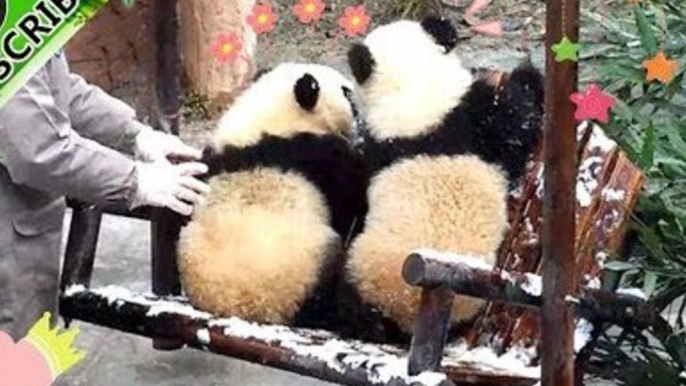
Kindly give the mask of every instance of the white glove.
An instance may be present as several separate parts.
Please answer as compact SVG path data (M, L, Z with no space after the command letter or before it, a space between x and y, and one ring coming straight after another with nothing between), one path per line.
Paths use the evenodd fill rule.
M208 185L193 176L206 173L208 169L205 164L194 162L174 165L165 160L151 163L136 162L138 181L138 187L130 203L130 209L142 206L166 207L182 215L191 215L195 205L203 202L203 195L208 194L210 190Z
M186 161L195 160L199 160L202 156L202 151L189 146L185 144L176 136L154 130L146 125L135 138L135 146L134 150L136 158L143 161L150 162L175 157Z

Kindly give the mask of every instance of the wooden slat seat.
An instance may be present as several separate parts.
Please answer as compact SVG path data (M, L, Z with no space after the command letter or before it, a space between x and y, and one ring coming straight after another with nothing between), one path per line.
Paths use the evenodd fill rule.
M453 379L458 384L484 384L531 385L537 381L538 368L525 366L514 357L508 359L498 358L492 350L468 350L465 345L450 346L445 351L442 373L424 373L415 377L406 376L408 351L396 347L341 340L330 332L255 324L235 318L221 319L195 309L182 297L162 298L151 295L146 296L133 293L122 287L107 287L89 290L82 286L72 286L65 291L61 301L64 316L147 337L173 339L191 347L210 351L347 385L448 385L446 379Z
M576 240L577 284L600 287L600 275L604 261L619 254L632 211L638 199L644 178L639 169L630 162L625 154L617 147L616 143L607 137L597 125L585 124L580 125L578 139L579 169L577 181L577 219ZM501 248L497 266L507 271L540 273L542 267L540 237L543 185L542 163L537 161L531 165L527 179L518 195L510 198L510 229ZM472 345L489 343L502 353L512 346L535 346L539 340L538 318L535 312L516 309L499 304L491 304L469 334Z

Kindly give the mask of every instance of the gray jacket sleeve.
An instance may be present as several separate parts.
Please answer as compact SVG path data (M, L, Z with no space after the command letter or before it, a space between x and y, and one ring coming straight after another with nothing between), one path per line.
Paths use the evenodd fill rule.
M136 120L136 112L125 103L109 95L98 87L87 83L82 77L76 74L69 73L70 83L69 115L74 129L84 136L114 149L131 154L133 150L136 135L140 132L144 125Z
M0 110L0 153L2 157L0 161L7 169L13 182L56 194L68 196L95 203L102 203L114 201L129 201L136 188L137 176L134 162L120 153L82 137L72 129L69 117L57 107L49 88L49 74L43 67Z

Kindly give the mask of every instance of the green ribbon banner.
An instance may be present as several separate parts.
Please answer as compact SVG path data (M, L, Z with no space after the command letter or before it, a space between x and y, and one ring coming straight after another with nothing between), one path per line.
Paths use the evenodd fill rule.
M109 0L0 0L0 108L4 105L25 83L32 76L84 26Z

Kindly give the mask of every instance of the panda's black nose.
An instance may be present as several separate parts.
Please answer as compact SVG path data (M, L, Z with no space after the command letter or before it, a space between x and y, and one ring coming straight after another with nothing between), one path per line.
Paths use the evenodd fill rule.
M352 102L352 97L353 95L352 90L345 86L342 86L342 88L345 98Z
M342 90L345 97L348 101L350 104L353 114L353 115L356 119L359 115L359 112L356 105L355 101L353 97L353 93L351 89L347 87L343 86L342 85Z

